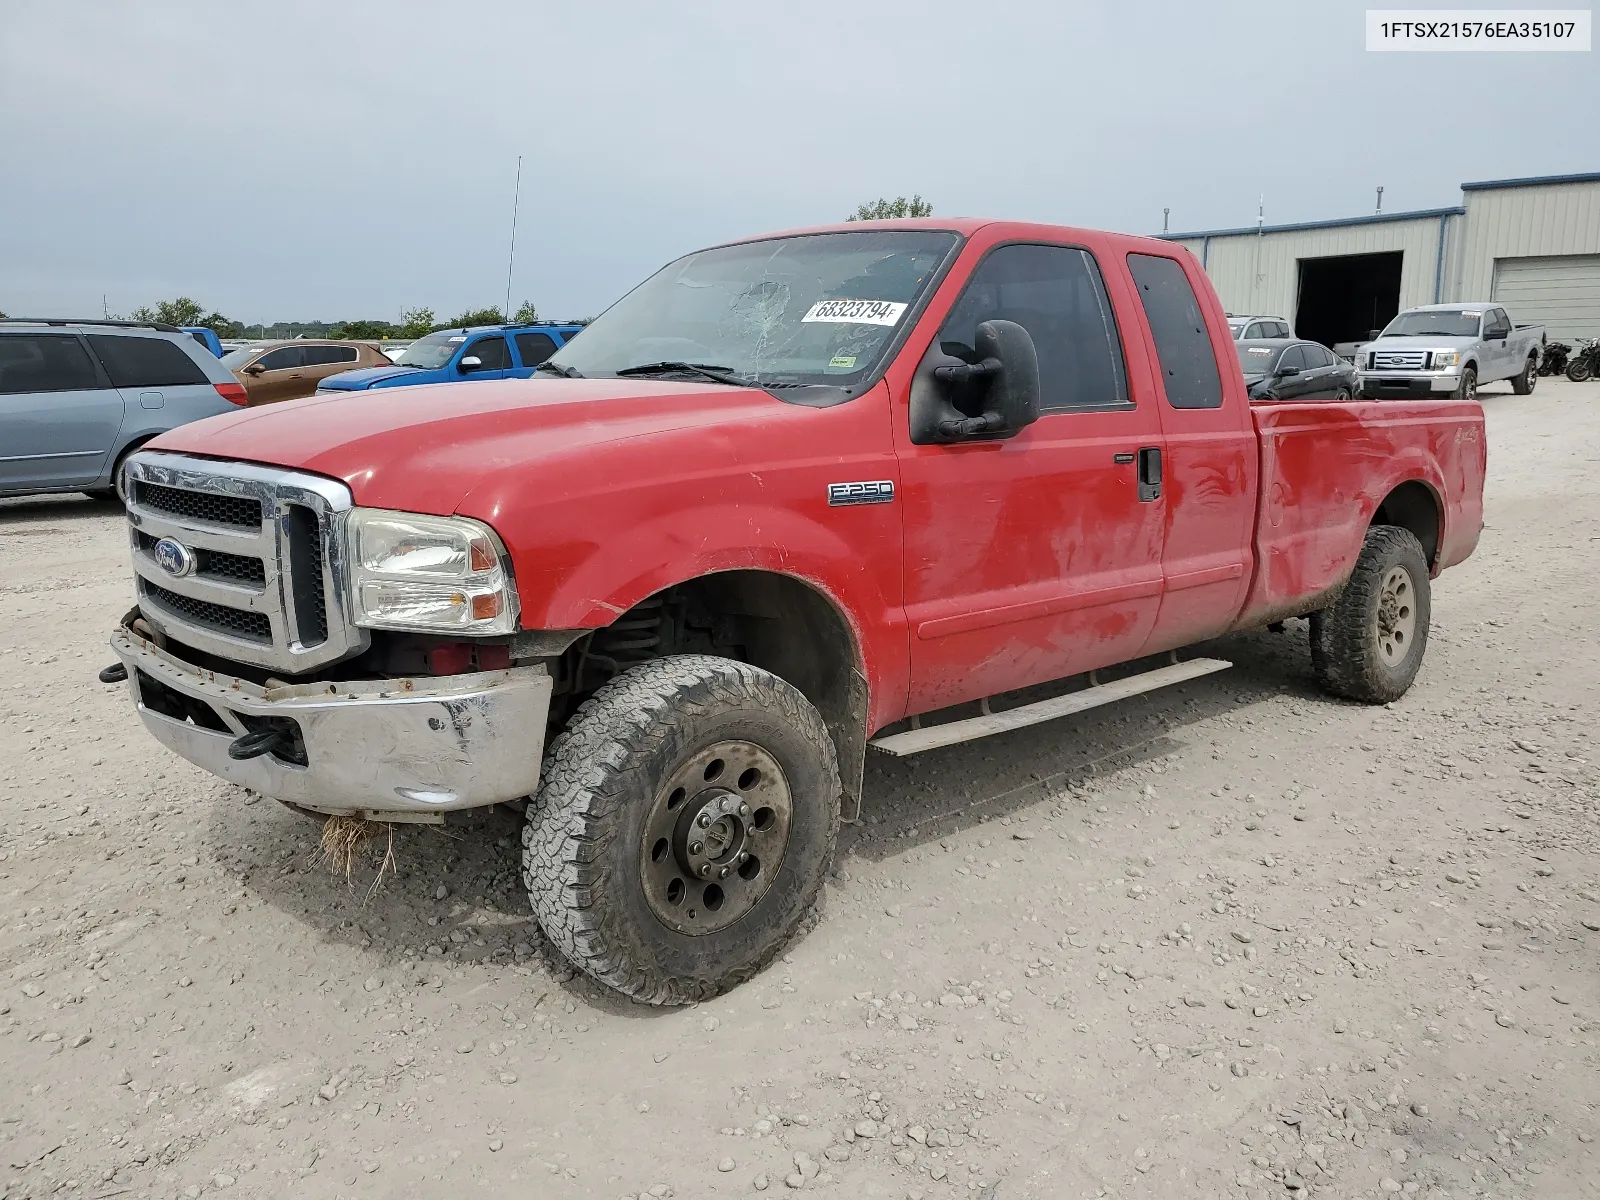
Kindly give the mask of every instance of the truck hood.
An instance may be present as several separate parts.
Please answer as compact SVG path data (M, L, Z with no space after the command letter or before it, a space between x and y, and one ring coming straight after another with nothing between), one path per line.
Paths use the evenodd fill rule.
M1478 338L1467 336L1423 335L1414 337L1388 337L1365 343L1360 347L1364 351L1394 351L1417 350L1427 351L1444 350L1463 350L1478 344Z
M354 369L325 378L318 383L318 390L359 390L367 388L377 382L418 373L419 368L408 366L389 365Z
M351 489L356 504L440 515L456 513L469 493L481 487L491 491L503 475L529 476L554 458L569 459L601 445L693 426L738 426L792 407L759 389L690 383L620 379L541 379L474 382L380 389L337 396L319 395L186 424L156 438L146 448L305 470L343 480Z

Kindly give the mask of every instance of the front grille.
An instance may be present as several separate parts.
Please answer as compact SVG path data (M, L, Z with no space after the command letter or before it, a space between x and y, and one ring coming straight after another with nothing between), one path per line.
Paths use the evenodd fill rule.
M328 625L323 583L324 576L323 531L316 512L302 505L288 505L285 512L294 613L300 641L307 646L318 645L327 639Z
M261 502L254 498L178 489L141 481L135 485L135 502L142 507L181 518L237 528L259 528L262 521Z
M1375 368L1381 370L1421 370L1426 362L1427 351L1388 351L1374 352L1372 361Z
M263 562L257 558L201 548L194 551L197 560L195 573L197 577L213 579L259 589L265 586L265 568ZM141 531L135 534L139 547L154 558L154 545L159 539Z
M265 668L278 675L301 674L361 652L370 642L370 634L350 622L342 599L345 586L344 516L352 505L347 486L316 475L247 463L223 462L143 450L128 460L130 537L142 608L152 625L179 641L226 659ZM182 577L169 576L158 564L152 550L163 536L177 540L194 554L195 571Z
M143 584L143 594L158 604L198 626L226 636L239 637L265 644L271 644L272 634L270 619L262 613L242 610L177 594L145 580Z

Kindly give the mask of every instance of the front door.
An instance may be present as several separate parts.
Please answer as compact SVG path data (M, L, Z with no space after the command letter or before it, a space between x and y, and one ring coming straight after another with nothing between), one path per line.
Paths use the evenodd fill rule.
M458 369L463 378L477 380L504 379L509 372L511 364L510 350L504 336L496 334L480 338L468 344L463 350ZM477 364L468 364L466 359L477 358Z
M1156 472L1162 443L1158 416L1149 397L1132 395L1118 328L1095 255L1081 247L1029 243L998 246L980 262L927 354L947 362L975 361L975 327L984 320L1009 320L1025 326L1035 342L1041 374L1041 419L1008 440L929 445L911 444L907 427L897 423L905 533L905 594L910 636L910 713L920 713L1137 657L1155 621L1162 591L1161 558L1165 503L1159 486L1141 488L1140 472Z
M74 334L12 334L0 336L0 492L17 492L92 483L99 477L122 424L125 409L122 397L99 371L81 339Z
M315 387L314 382L308 385L305 362L307 347L289 345L272 349L242 370L249 402L253 405L277 402L309 394Z

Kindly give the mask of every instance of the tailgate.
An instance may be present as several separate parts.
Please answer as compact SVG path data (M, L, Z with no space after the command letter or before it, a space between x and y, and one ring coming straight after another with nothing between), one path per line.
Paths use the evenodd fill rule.
M1482 494L1486 462L1482 408L1476 403L1448 399L1351 403L1254 405L1251 409L1259 444L1260 482L1256 528L1256 573L1241 624L1255 624L1317 609L1348 578L1362 547L1365 531L1382 505L1387 520L1415 526L1436 571L1465 559L1476 545L1482 525Z

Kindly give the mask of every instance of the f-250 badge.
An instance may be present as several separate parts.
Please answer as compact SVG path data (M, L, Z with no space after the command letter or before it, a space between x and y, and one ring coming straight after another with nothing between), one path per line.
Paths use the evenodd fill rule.
M833 506L842 506L893 502L895 497L894 482L887 480L877 481L832 483L828 485L828 505Z

